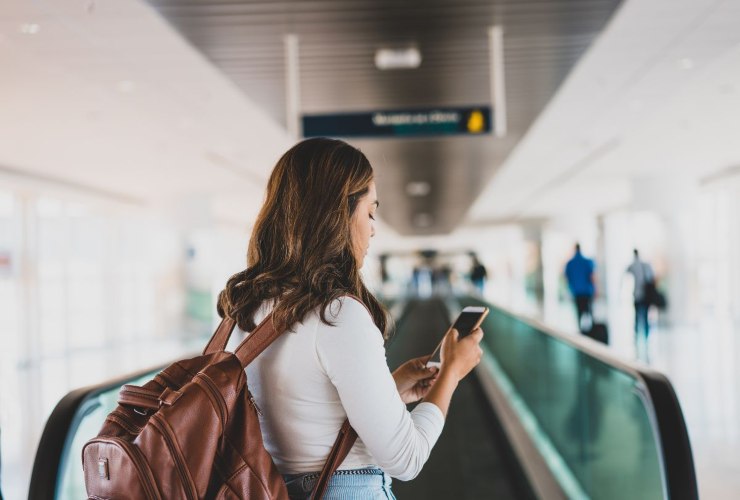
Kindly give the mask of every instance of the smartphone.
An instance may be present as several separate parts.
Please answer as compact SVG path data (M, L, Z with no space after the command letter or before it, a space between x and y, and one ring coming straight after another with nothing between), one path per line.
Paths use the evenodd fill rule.
M464 308L453 324L449 329L457 329L460 339L468 335L480 326L489 312L488 307L469 306ZM440 366L442 362L440 358L442 341L439 342L427 363L427 366Z

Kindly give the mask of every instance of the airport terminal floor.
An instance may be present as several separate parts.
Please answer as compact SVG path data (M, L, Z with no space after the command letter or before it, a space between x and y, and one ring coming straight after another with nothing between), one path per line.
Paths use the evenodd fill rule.
M698 498L692 453L682 411L669 380L645 366L624 361L594 343L550 327L468 295L396 298L392 304L397 330L387 349L389 366L393 368L406 359L430 352L462 306L487 304L492 310L485 322L484 361L460 386L454 397L443 433L422 473L410 483L394 481L393 490L398 498L499 498L503 499L564 498L620 499L625 498ZM33 475L28 484L18 484L24 474L15 463L3 463L4 490L7 498L21 497L30 483L29 498L79 498L85 495L79 459L82 444L96 432L106 414L113 409L120 384L150 378L156 371L131 375L71 393L55 409L45 427L33 466ZM193 352L198 341L180 348L180 352ZM727 490L719 490L709 498L726 498ZM176 349L166 351L169 360L176 359Z

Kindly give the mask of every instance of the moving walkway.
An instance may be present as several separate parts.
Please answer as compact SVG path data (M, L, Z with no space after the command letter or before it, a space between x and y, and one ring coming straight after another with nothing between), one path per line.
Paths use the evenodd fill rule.
M421 475L409 483L394 481L393 489L399 499L468 499L590 498L599 499L697 499L698 493L689 439L679 404L670 382L658 372L614 358L608 349L588 339L564 334L487 303L491 311L484 323L484 359L471 377L466 378L455 393L444 431ZM29 499L85 498L80 456L82 445L97 432L106 415L115 407L118 390L123 383L143 383L165 366L71 392L60 401L47 422L38 448L29 493ZM396 333L388 345L388 362L392 369L407 359L430 353L451 322L451 318L464 306L484 304L475 298L463 297L453 300L412 300L393 309L403 311L396 320Z

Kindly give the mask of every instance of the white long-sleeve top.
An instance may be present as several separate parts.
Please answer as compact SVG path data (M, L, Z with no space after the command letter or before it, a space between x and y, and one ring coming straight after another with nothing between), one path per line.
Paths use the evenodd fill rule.
M261 411L260 422L266 449L271 455L279 471L284 474L316 472L322 469L343 422L347 417L358 434L358 440L339 469L351 469L377 465L394 478L412 480L420 472L443 428L444 417L440 409L432 403L422 402L410 413L400 397L386 361L382 336L364 305L351 297L336 300L329 308L327 317L334 325L327 325L320 321L318 309L305 317L303 321L281 336L247 367L248 385ZM258 323L269 311L263 308L255 319Z

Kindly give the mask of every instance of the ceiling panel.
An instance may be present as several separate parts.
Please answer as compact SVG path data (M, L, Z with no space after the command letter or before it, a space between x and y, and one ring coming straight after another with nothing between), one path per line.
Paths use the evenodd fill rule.
M494 24L503 26L508 118L508 134L504 139L493 136L352 141L364 150L377 170L382 217L401 234L446 233L458 225L477 196L556 91L560 84L618 7L619 0L483 1L464 0L352 1L236 1L150 0L150 4L206 57L279 122L286 123L284 35L293 33L299 37L300 80L300 108L305 113L483 105L491 103L488 30ZM377 48L417 46L424 58L420 67L412 70L380 71L373 64ZM408 197L404 188L409 181L427 181L433 189L424 199Z

